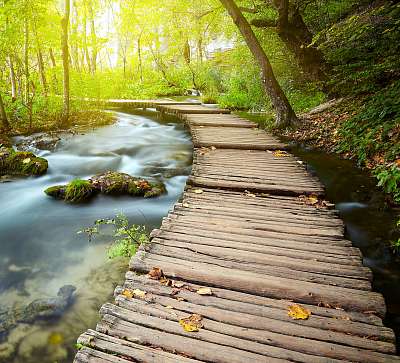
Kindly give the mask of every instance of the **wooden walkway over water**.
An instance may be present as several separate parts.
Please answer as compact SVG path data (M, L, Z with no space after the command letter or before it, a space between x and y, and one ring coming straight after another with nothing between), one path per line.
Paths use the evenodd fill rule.
M323 197L324 189L318 180L307 173L300 160L284 151L285 146L250 122L221 110L208 108L197 104L168 104L150 103L160 111L177 114L185 121L191 132L195 148L193 170L182 198L164 220L160 229L153 231L151 244L142 247L131 261L124 285L115 289L115 302L105 304L101 309L101 319L96 329L87 331L78 340L83 347L76 356L75 363L137 362L150 363L186 363L205 362L230 363L308 362L398 362L393 331L383 326L382 319L385 315L385 303L381 295L371 291L372 272L363 266L361 252L344 238L344 226L333 207L316 199Z

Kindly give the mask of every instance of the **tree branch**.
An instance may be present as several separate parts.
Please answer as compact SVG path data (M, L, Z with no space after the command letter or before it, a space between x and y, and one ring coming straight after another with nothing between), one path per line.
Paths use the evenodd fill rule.
M250 21L250 24L253 26L260 28L277 27L277 21L272 19L254 19Z

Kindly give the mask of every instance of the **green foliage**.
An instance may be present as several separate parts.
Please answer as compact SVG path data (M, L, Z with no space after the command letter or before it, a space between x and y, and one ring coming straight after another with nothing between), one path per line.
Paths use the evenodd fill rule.
M375 169L374 174L378 180L378 186L382 187L386 193L393 195L393 198L396 203L400 204L400 167L396 163L390 166L382 165Z
M113 236L113 240L108 249L107 254L110 259L118 257L132 257L136 252L138 247L141 245L149 242L150 238L144 226L129 224L128 218L123 213L117 214L115 219L100 219L95 221L94 225L77 232L87 234L89 241L92 241L93 237L101 233L100 227L106 225L111 225L114 227Z
M86 201L92 197L95 193L95 189L89 181L77 179L70 182L67 186L65 190L65 201L73 203L77 203L81 202Z
M339 145L339 151L344 152L351 152L355 154L360 165L365 165L366 161L379 153L387 163L395 160L400 153L400 145L399 141L400 133L399 127L400 121L400 81L397 81L366 99L360 111L353 117L344 123L340 129L341 141Z
M400 59L398 55L400 51L400 4L387 4L377 7L369 7L334 24L329 28L323 30L315 36L314 41L324 53L328 62L333 65L332 79L329 81L334 92L351 94L377 91L390 80L399 77Z

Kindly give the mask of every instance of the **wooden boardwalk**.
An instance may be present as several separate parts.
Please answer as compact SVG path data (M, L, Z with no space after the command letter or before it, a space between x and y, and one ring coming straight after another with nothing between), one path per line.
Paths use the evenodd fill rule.
M190 363L201 362L234 363L301 362L400 362L396 354L394 332L381 324L386 311L382 295L371 291L372 272L363 266L361 252L344 238L344 226L332 206L317 199L325 191L319 181L307 173L300 160L284 152L285 146L250 122L217 109L212 109L199 105L157 105L160 111L178 114L187 124L192 134L195 146L193 170L182 198L164 220L160 229L153 231L151 244L142 246L131 261L124 285L116 288L114 304L108 303L101 308L101 319L96 329L87 331L78 339L83 348L76 354L75 363L137 362L150 363Z

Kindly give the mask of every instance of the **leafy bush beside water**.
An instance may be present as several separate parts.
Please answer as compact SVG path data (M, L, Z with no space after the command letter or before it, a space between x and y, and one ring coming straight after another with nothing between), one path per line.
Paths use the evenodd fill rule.
M95 235L101 235L101 227L109 225L113 226L112 240L109 247L108 246L107 254L110 259L118 257L132 257L136 252L140 245L148 243L150 239L149 235L146 230L145 226L140 225L130 224L127 217L122 213L118 213L114 219L100 219L95 221L93 225L78 232L87 234L89 241L92 241Z

